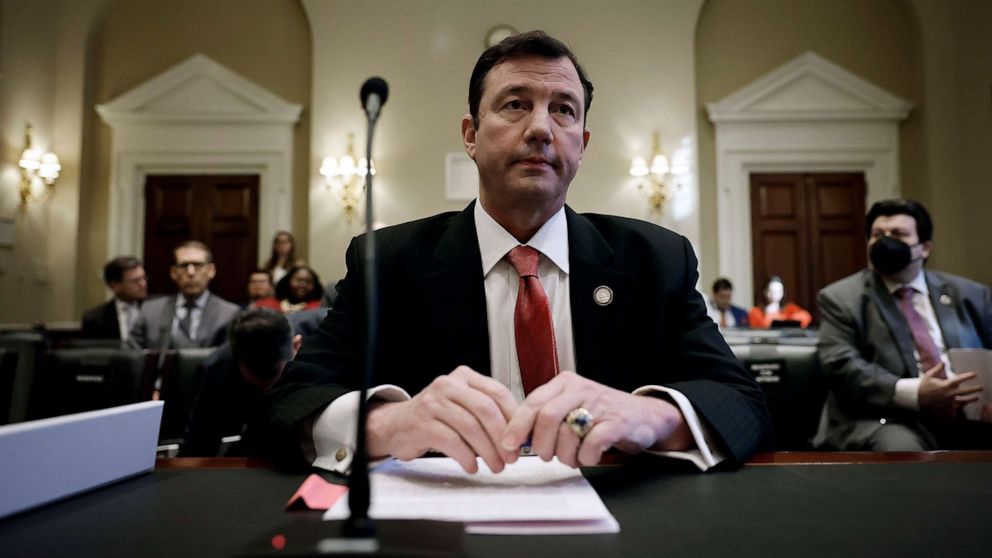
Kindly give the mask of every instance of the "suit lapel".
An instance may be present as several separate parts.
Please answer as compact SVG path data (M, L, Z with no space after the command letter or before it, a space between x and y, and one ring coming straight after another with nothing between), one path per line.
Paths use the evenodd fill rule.
M484 284L479 247L474 220L474 202L463 211L455 216L438 244L429 270L422 276L420 290L426 294L430 326L441 345L439 354L448 359L440 363L446 367L464 364L483 374L491 375L491 368L488 325Z
M925 276L929 289L931 306L934 310L946 349L967 346L962 344L961 323L957 311L958 298L952 287L936 275L926 272Z
M177 299L178 295L169 295L163 307L160 322L160 339L161 341L160 348L164 349L179 346L181 340L185 341L187 337L180 331L176 331L176 339L173 339L172 326L175 315Z
M874 304L891 333L905 366L904 376L915 376L918 370L918 366L914 354L914 348L912 340L912 336L905 318L897 306L893 296L889 293L885 284L875 272L869 270L866 275L865 291Z
M218 316L217 301L211 292L208 297L200 316L200 321L197 329L194 334L196 338L195 344L199 346L206 346L209 342Z
M603 347L619 347L624 330L624 316L630 316L628 309L631 301L631 278L625 273L609 269L615 253L591 223L566 206L566 216L568 225L570 273L569 282L572 321L577 373L601 383L606 383L612 375L615 381L618 363L607 358L613 352ZM595 296L597 290L610 296L609 303L603 304L605 297L598 302Z

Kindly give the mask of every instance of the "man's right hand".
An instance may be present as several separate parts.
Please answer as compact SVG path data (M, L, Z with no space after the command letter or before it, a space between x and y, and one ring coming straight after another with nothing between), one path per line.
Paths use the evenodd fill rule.
M951 378L942 378L945 364L941 363L922 374L919 388L918 399L920 409L929 411L939 416L953 418L963 406L978 399L978 393L982 391L982 386L962 386L961 384L976 377L976 372L969 372L958 374Z
M372 404L369 411L367 431L369 455L373 457L393 456L402 460L410 460L421 456L429 450L440 452L457 461L466 472L475 473L478 468L476 457L481 457L493 472L501 472L506 464L516 460L518 452L502 450L500 440L506 426L517 405L513 395L504 385L465 366L460 366L449 374L437 377L430 385L408 401Z

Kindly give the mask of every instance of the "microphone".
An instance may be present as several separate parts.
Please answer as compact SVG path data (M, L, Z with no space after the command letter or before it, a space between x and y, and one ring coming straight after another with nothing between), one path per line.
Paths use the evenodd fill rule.
M364 82L361 88L360 93L363 109L365 110L368 120L373 123L377 120L381 108L385 103L388 97L389 88L387 83L383 78L375 76L368 79Z

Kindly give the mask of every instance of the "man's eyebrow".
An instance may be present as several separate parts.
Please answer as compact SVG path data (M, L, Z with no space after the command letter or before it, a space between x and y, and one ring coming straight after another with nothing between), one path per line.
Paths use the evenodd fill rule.
M532 87L525 85L510 85L500 90L494 98L498 100L509 95L529 94L534 92ZM552 97L556 99L563 99L573 103L579 103L579 98L568 90L557 90L552 92Z

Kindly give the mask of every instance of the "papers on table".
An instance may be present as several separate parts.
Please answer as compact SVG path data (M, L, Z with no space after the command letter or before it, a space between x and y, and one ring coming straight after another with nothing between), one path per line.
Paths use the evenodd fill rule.
M984 349L949 349L948 356L955 374L959 374L973 371L977 373L977 378L961 384L965 386L979 385L984 388L979 394L979 399L964 406L963 411L967 419L976 420L981 419L981 411L983 406L992 403L992 351Z
M449 458L422 458L407 462L394 460L383 463L370 471L372 494L369 516L378 519L427 519L466 522L466 532L485 534L562 534L617 533L621 528L581 472L557 461L545 462L537 457L522 457L499 474L492 473L480 458L479 472L473 475L464 472L456 462ZM341 498L325 513L324 520L345 519L348 515L347 498Z

